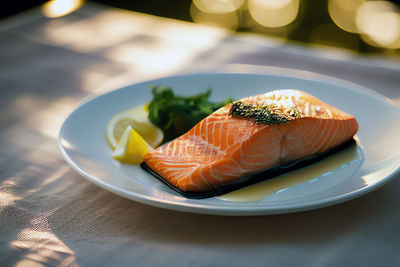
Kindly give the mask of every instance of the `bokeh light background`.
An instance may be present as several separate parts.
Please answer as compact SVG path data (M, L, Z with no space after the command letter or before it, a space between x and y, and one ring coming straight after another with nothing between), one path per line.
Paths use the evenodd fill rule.
M161 0L134 1L129 0L92 0L96 2L120 8L166 17L224 28L233 32L247 32L265 35L287 41L293 41L306 45L327 46L370 54L381 54L399 57L400 39L400 6L398 1L381 0L377 1L367 0L177 0L173 1ZM39 1L44 14L49 17L60 17L74 11L84 4L84 0L54 0L50 1Z
M322 45L351 50L371 54L377 53L381 54L399 56L400 40L400 11L398 1L345 0L220 0L138 1L148 3L130 4L125 1L111 1L99 0L99 2L152 14L180 19L197 23L211 25L228 29L235 32L250 32L298 42L309 45Z

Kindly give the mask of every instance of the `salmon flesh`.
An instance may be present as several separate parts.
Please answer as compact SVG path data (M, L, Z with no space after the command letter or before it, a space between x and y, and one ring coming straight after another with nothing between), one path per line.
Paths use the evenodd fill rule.
M244 98L221 108L201 121L185 134L145 155L144 162L155 172L174 187L184 192L205 192L225 186L242 178L278 166L287 165L293 162L326 152L350 140L356 134L358 127L356 119L352 116L334 107L307 93L297 90L277 90L263 94Z

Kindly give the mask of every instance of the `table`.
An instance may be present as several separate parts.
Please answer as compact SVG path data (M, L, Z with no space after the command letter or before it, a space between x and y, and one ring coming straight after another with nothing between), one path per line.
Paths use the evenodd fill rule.
M234 34L225 30L115 9L87 2L83 7L68 15L54 19L47 18L37 9L0 21L0 108L0 266L7 266L286 266L400 266L400 229L400 180L396 179L373 192L352 201L326 208L293 214L251 217L224 217L177 212L148 206L125 199L93 185L71 169L62 157L57 144L57 135L62 122L86 96L102 93L136 82L179 73L226 69L267 70L272 67L282 67L303 70L331 76L358 83L382 94L400 108L400 64L396 59L382 56L365 56L344 51L318 47L308 47L250 34Z

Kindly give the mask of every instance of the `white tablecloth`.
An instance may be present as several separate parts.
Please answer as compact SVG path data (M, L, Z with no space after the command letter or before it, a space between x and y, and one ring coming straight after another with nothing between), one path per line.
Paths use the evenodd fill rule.
M326 208L305 212L283 215L251 217L234 217L212 216L178 212L151 207L128 200L93 185L71 169L63 159L57 145L57 135L63 121L82 99L88 95L118 88L131 83L173 74L212 69L257 69L281 67L310 71L343 79L363 85L384 95L400 108L400 63L393 58L360 55L345 51L301 46L259 36L246 34L234 35L223 30L104 7L87 3L83 8L69 15L56 19L45 18L39 10L34 10L0 22L0 251L0 266L236 266L400 266L400 193L400 179L395 179L377 190L352 201Z

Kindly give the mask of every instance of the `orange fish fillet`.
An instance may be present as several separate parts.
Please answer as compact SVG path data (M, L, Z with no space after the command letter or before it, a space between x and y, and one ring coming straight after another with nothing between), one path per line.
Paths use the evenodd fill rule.
M251 175L276 166L283 165L327 151L351 139L357 133L358 125L354 117L329 105L309 94L298 90L278 90L251 97L247 97L221 108L200 122L185 134L145 155L144 162L154 171L160 175L172 185L185 192L204 192L224 186L245 176Z

